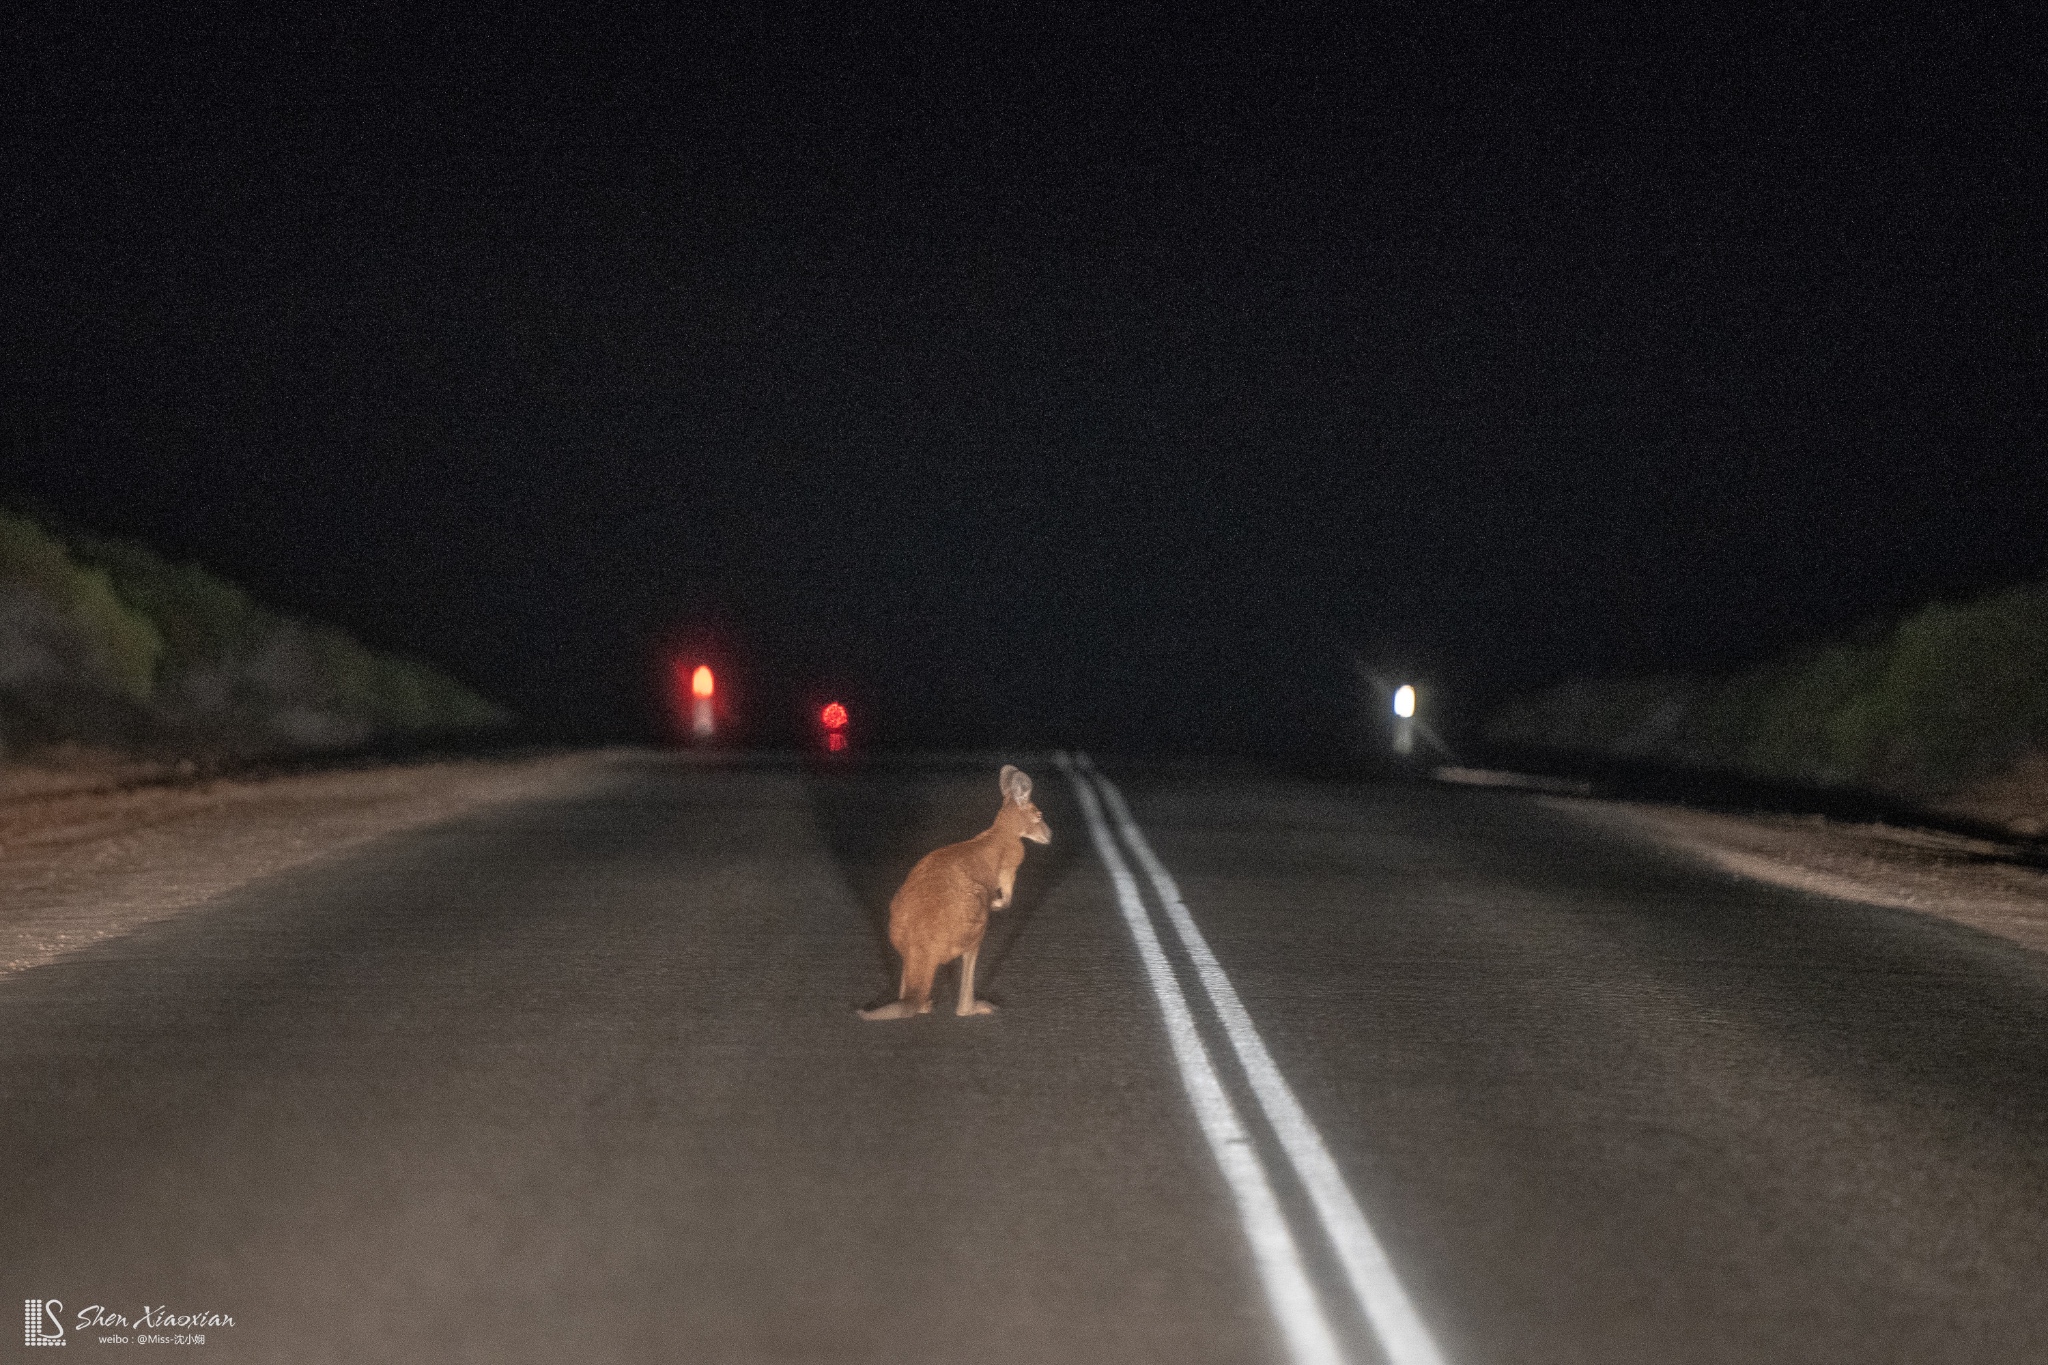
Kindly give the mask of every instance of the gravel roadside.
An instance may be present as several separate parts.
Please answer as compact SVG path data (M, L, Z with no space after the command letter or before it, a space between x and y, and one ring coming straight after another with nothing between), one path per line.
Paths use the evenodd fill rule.
M168 916L186 912L238 886L391 833L456 817L481 806L569 794L598 779L632 751L598 750L513 759L469 759L43 793L0 801L0 975L25 970Z
M2048 952L2048 874L2034 850L2020 844L1879 823L1849 822L1814 816L1721 813L1673 806L1538 796L1544 805L1607 828L1697 857L1731 874L1845 900L1936 915L2041 952Z

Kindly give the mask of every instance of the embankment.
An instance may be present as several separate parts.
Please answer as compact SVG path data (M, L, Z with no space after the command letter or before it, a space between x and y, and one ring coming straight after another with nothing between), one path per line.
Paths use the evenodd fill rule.
M1497 746L1738 773L1767 781L1872 789L1966 810L2035 833L2048 826L2048 721L2048 585L2012 589L1963 604L1932 604L1861 643L1816 645L1727 678L1671 676L1568 681L1504 707L1486 724L1486 740Z
M405 734L466 730L504 724L507 713L428 665L371 651L337 629L279 614L201 567L169 563L142 546L81 536L59 538L32 521L0 511L0 758L56 754L81 748L128 755L242 757L351 746Z

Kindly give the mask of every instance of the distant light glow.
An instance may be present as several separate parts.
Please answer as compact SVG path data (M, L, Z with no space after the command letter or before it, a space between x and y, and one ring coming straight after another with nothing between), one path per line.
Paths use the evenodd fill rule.
M691 676L691 693L696 698L709 698L714 695L715 683L712 671L708 666L699 664Z
M827 748L833 752L843 752L847 746L847 737L843 730L834 729L827 735Z
M845 728L849 719L847 710L841 703L834 701L823 707L820 716L822 722L828 729L836 731Z
M1412 718L1415 713L1416 694L1413 685L1403 684L1396 691L1393 698L1393 709L1395 716L1403 718Z

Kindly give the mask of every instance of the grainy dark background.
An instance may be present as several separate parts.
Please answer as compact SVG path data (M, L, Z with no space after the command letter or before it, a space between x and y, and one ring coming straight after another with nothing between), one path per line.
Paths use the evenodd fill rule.
M787 737L820 694L845 695L869 739L901 743L1048 742L1239 751L1319 746L1341 730L1349 653L1429 676L1464 709L1568 673L1723 666L1925 602L2043 573L2043 82L2024 7L1954 9L1937 20L1790 11L1659 20L1340 5L1209 18L1177 6L1107 17L1012 6L917 19L879 9L458 19L425 7L268 21L192 9L141 19L28 7L4 20L5 200L0 217L0 499L61 524L142 539L382 646L427 656L541 722L592 736L646 730L653 660L676 641L721 660L756 739Z

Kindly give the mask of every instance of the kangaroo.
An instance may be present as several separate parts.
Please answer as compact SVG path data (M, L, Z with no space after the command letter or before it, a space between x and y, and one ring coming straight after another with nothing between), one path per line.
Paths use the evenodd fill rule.
M930 1013L933 979L938 967L959 958L962 964L957 1015L991 1015L996 1006L973 996L975 965L990 911L1005 909L1011 904L1016 874L1024 856L1023 839L1048 845L1052 834L1031 798L1032 780L1014 766L1004 765L998 779L1005 799L991 827L976 837L929 852L913 868L890 903L890 941L904 962L898 1000L859 1013L868 1020L899 1019Z

